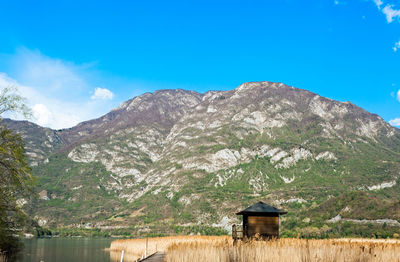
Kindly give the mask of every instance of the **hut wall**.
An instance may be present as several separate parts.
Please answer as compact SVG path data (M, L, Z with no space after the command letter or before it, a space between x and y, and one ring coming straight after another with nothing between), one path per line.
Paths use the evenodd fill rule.
M256 235L258 233L260 236L265 237L279 237L279 217L263 216L248 216L247 225L247 235L248 237L252 237Z

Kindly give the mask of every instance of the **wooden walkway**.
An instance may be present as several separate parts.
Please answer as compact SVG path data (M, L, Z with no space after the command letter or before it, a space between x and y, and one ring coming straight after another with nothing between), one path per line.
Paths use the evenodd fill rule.
M165 260L165 253L161 252L156 252L156 253L142 260L139 261L141 262L164 262Z

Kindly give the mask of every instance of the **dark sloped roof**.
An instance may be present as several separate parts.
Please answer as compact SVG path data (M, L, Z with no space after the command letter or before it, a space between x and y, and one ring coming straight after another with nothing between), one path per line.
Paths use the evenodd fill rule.
M282 215L287 213L287 212L276 208L269 205L261 201L257 203L235 214L238 214L236 215L253 214L259 214L263 213L268 214L277 214Z

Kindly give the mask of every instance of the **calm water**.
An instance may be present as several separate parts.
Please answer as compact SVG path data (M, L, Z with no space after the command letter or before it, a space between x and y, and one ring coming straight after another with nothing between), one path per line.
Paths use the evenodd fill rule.
M85 261L108 262L113 262L110 258L110 253L103 250L109 247L112 239L69 238L68 238L52 238L48 239L32 239L24 240L25 247L17 261L26 262L31 261L38 262L42 261L47 262L62 262Z

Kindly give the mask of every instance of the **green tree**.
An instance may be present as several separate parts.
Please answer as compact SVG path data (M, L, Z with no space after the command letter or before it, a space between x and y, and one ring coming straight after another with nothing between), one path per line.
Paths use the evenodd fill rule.
M26 217L21 207L20 203L23 199L28 200L33 192L33 182L34 180L27 163L25 154L24 143L20 135L14 133L1 123L1 116L0 118L0 251L7 254L16 252L20 247L20 243L17 237L18 230L22 228ZM24 103L25 99L18 95L16 89L11 87L0 88L0 115L7 112L19 113L27 116L31 113Z
M29 108L25 105L26 99L19 95L18 92L17 88L12 86L7 86L9 87L0 87L0 121L1 119L1 115L8 112L19 113L26 117L30 117L31 116L31 112Z

